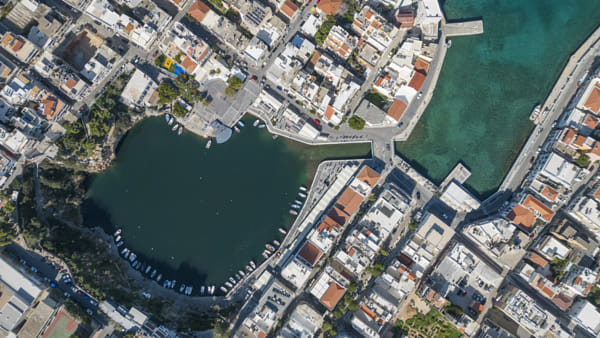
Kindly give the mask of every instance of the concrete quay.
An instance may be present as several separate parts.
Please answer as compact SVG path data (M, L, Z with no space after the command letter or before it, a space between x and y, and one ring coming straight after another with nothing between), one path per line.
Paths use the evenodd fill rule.
M532 165L530 159L544 142L553 128L553 124L565 110L578 89L577 84L578 80L589 70L594 60L600 53L600 26L578 49L575 53L573 53L551 92L542 106L541 111L548 109L548 112L543 120L536 125L510 169L499 188L499 192L507 190L514 191L520 184Z
M450 23L446 23L445 28L446 37L465 36L482 34L484 33L483 20L471 20L473 21L454 22Z

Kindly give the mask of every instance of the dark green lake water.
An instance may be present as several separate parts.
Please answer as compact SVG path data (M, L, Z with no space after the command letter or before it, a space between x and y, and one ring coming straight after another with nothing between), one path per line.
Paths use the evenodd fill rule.
M446 0L443 8L449 21L464 18L483 18L485 34L476 36L452 38L452 46L448 51L434 95L425 113L408 141L396 143L398 153L413 163L417 169L439 183L460 160L473 172L467 183L469 187L481 196L487 196L495 191L508 171L533 126L527 118L536 103L543 102L562 70L570 55L600 23L600 0L560 1L556 0Z
M234 134L228 142L205 149L206 141L188 132L178 137L166 124L163 117L146 119L131 130L121 144L114 164L106 171L93 179L84 208L85 222L89 225L102 225L112 234L115 224L122 228L125 245L160 269L164 277L197 286L209 284L219 285L246 265L251 258L257 263L263 260L261 254L266 243L282 237L276 228L289 226L293 220L288 213L290 202L297 198L298 187L310 181L318 163L327 158L370 157L370 144L340 146L310 147L279 138L274 140L266 130L252 127L249 119L240 134Z

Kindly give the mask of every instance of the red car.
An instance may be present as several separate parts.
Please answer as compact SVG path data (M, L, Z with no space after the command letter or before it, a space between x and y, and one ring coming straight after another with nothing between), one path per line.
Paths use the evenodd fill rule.
M152 56L154 58L158 55L159 51L157 49Z
M257 77L254 75L252 75L251 79L255 81L257 81Z
M320 121L317 119L313 119L313 121L316 125L320 125Z

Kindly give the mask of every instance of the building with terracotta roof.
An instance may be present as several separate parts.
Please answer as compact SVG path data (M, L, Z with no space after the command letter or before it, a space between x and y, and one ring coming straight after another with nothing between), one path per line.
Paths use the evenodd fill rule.
M418 72L414 72L413 76L408 84L408 86L412 88L418 92L421 88L427 76L422 73Z
M367 184L372 188L375 186L379 179L380 179L381 175L370 167L366 165L365 164L356 177L356 179L363 182Z
M538 267L543 269L548 266L548 261L541 256L534 252L529 252L528 255L528 259Z
M597 115L600 113L600 78L596 77L591 80L582 97L578 103L577 108L582 110L591 112Z
M48 121L53 121L58 116L65 111L67 107L65 103L54 95L49 92L45 90L41 93L38 109L38 113Z
M337 208L342 211L349 216L353 215L365 198L348 186L339 198L336 203Z
M406 110L407 106L407 103L402 100L396 98L390 107L387 112L387 116L391 121L393 123L398 123Z
M321 256L322 256L323 252L317 247L309 241L308 240L299 252L298 255L300 257L307 263L311 266L314 266Z
M415 20L415 14L412 12L408 12L398 9L395 14L394 17L395 23L397 27L404 28L412 28Z
M422 57L418 57L416 61L415 62L414 67L415 71L420 72L423 74L427 74L429 69L430 63Z
M530 231L535 223L536 217L534 213L520 204L516 204L513 208L507 215L506 217L515 224L520 227L528 231Z
M181 63L182 66L188 74L194 74L197 68L198 68L198 64L197 63L193 61L193 59L186 55L183 59Z
M195 0L188 10L187 14L200 23L202 22L204 18L208 13L212 11L209 6L205 4L202 0Z
M341 0L321 0L321 1L317 3L317 10L326 15L336 15L340 7L343 3L345 1Z
M335 279L326 271L321 274L321 275L316 282L310 293L314 295L319 301L323 305L328 309L332 311L341 299L345 293L346 289L343 285L346 281L342 282Z
M551 220L555 213L552 209L545 205L545 204L534 197L528 194L522 204L524 207L528 208L533 211L536 215L536 217L540 218L546 222L548 222Z
M295 17L298 11L298 6L290 0L286 0L281 3L281 4L279 8L279 11L286 17L291 20Z

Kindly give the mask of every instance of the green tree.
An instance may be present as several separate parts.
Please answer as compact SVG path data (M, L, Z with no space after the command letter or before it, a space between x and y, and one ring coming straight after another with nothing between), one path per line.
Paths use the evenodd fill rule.
M590 159L588 155L582 154L575 160L576 165L577 165L582 168L587 168L590 164Z
M171 103L177 98L178 94L177 90L173 86L166 82L162 82L158 87L159 97L158 103L160 104Z
M341 309L340 310L338 306L333 312L333 314L336 319L340 319L344 314Z
M166 61L166 56L162 53L156 57L154 61L155 66L160 67L158 68L163 67L164 62Z
M3 206L2 209L5 214L11 214L14 212L15 208L15 204L12 200L8 200Z
M318 44L322 45L329 33L332 28L336 23L337 22L335 17L331 15L328 15L326 20L319 28L319 29L315 35L315 39Z
M365 124L365 120L355 115L356 116L352 116L349 120L349 124L350 128L357 130L361 130L364 128Z
M324 333L330 331L333 327L333 326L330 322L326 321L322 324L321 331Z
M236 76L233 76L228 79L228 83L229 87L230 87L236 90L236 91L240 89L241 88L243 83L241 79Z
M358 285L356 281L351 281L348 286L347 288L348 292L353 293L358 289Z
M179 94L183 99L189 103L193 103L197 101L200 97L197 84L194 79L194 78L186 74L180 74L173 82Z
M387 257L389 254L390 253L386 250L382 248L381 250L380 248L379 254L385 257Z
M456 318L460 317L463 313L463 311L459 306L449 303L444 309L445 312L451 315Z
M241 22L241 17L239 13L235 10L231 8L226 11L225 16L231 21L237 25L239 25Z
M182 118L183 117L187 114L187 109L186 111L185 107L178 103L177 103L175 104L174 104L172 112L175 116Z
M1 219L0 217L0 246L3 246L11 243L14 238L16 237L16 233L14 225L6 220L3 216Z
M347 305L349 310L352 311L356 311L359 307L359 303L354 300L353 300Z
M230 87L226 87L228 88L225 88L225 94L227 97L231 97L236 96L234 95L238 92L236 90Z

